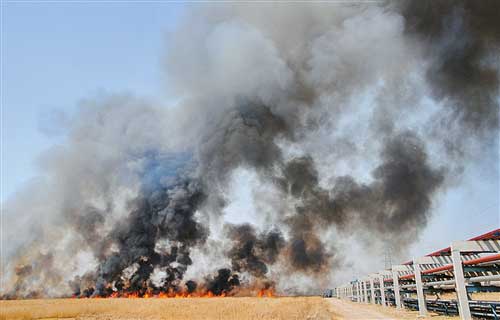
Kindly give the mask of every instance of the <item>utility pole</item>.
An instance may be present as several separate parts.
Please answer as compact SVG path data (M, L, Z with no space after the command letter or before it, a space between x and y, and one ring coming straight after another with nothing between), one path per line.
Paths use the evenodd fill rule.
M385 270L390 270L392 267L392 251L391 246L389 241L387 241L385 246L384 255L384 266Z

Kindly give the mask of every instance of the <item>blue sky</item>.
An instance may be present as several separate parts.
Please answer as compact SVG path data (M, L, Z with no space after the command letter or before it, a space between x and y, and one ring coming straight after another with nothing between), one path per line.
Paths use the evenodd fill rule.
M18 3L9 2L3 4L3 133L3 199L7 198L37 173L36 160L39 153L62 138L56 130L48 130L55 110L71 112L80 99L102 92L131 92L140 95L161 99L163 90L161 59L167 39L167 33L175 24L183 9L181 4L167 3Z

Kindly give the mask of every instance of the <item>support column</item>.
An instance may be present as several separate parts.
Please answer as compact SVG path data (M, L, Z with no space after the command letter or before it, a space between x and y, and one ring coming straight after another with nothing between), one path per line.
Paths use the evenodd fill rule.
M353 292L357 293L354 295L354 301L359 302L358 289L358 283L356 282L353 287L353 289L352 287Z
M360 303L362 298L361 295L361 289L360 291L361 285L359 281L356 282L357 298L357 302Z
M386 306L385 293L384 279L382 274L380 275L379 276L379 282L381 297L381 305L385 307Z
M373 304L377 303L375 301L375 295L374 280L371 276L370 278L370 283L371 299L371 303Z
M416 258L415 260L414 258L413 262L415 279L417 292L419 311L419 315L422 316L427 316L427 311L424 293L423 290L423 282L422 282L420 266Z
M362 282L363 288L363 294L364 292L363 299L364 297L363 301L364 303L368 303L367 287L366 280Z
M470 311L464 276L460 250L454 249L452 243L451 251L451 255L452 259L454 276L455 280L455 289L457 294L458 302L458 307L461 320L470 320L472 319Z
M393 289L394 291L396 308L399 309L403 308L402 307L401 303L401 299L399 283L399 278L398 271L394 270L394 268L392 269L393 283Z

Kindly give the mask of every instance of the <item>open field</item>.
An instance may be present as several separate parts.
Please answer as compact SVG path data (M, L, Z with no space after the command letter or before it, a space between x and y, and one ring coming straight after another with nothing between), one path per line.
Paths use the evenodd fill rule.
M397 310L393 308L384 308L378 305L362 304L335 299L325 299L318 297L287 297L265 298L243 297L229 298L143 299L52 299L0 301L0 320L13 319L40 319L47 320L51 319L82 320L115 320L122 319L126 320L151 319L186 320L190 319L199 320L203 319L230 320L277 320L281 319L318 320L356 319L361 320L390 319L417 319L417 312ZM433 320L454 318L434 315L428 318Z
M302 297L260 298L248 297L228 298L197 298L163 299L56 299L0 301L0 319L78 319L93 320L100 319L113 320L124 319L128 320L137 319L166 319L171 320L184 319L206 319L229 320L238 319L245 320L256 319L260 320L269 319L295 319L299 320L314 319L335 319L329 308L328 300L318 297Z

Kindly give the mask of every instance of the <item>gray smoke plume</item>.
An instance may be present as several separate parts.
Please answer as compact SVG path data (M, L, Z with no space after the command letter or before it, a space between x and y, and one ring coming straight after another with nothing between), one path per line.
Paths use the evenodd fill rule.
M363 235L367 249L391 240L399 253L413 242L432 216L433 206L451 183L458 183L457 168L466 167L478 148L491 153L498 139L498 24L500 11L496 2L446 1L438 3L414 0L402 3L341 4L325 3L202 5L190 9L170 36L165 63L169 93L181 99L178 107L164 107L126 94L85 100L74 118L66 117L67 142L41 156L42 177L6 204L8 230L22 230L6 251L8 258L5 297L54 296L68 295L91 296L169 294L175 293L231 295L273 286L282 293L312 293L336 276L336 271L346 267L343 239L356 232ZM249 207L255 206L255 217L238 215L238 221L227 221L232 204L238 201L231 194L239 169L254 174ZM461 152L460 158L449 152L450 145Z

